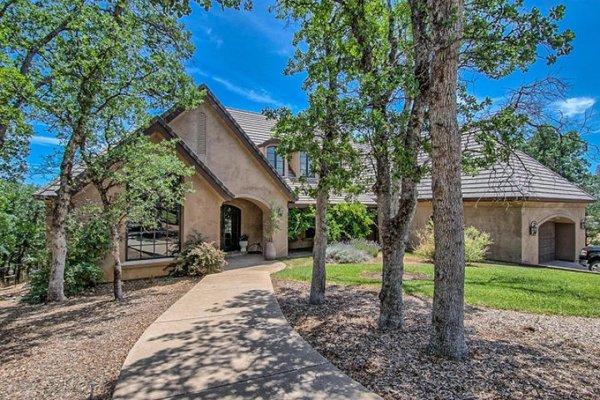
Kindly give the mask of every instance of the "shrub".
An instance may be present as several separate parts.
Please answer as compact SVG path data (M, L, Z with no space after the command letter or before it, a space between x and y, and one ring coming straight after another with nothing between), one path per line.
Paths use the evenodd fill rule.
M331 206L328 210L327 215L328 235L329 239L335 241L357 239L365 238L370 235L372 227L375 221L373 213L364 205L360 203L342 203Z
M352 239L349 243L355 248L365 253L372 258L376 258L380 250L380 245L376 242L364 239Z
M196 241L199 239L197 237L195 243L191 244L186 243L179 257L178 263L172 269L171 274L177 276L203 276L209 274L220 272L227 263L225 260L225 253L215 247L213 242Z
M492 243L489 233L481 231L472 226L465 227L465 261L468 263L479 262L484 260L489 247ZM415 251L416 255L427 260L433 260L435 253L434 236L433 229L433 225L431 222L423 229L417 233L418 241L418 245Z
M417 239L417 246L414 251L417 256L426 260L433 261L435 253L434 236L433 229L433 224L430 220L427 225L416 233Z
M67 258L65 266L65 296L79 295L83 290L98 285L103 279L103 272L99 265L109 248L110 244L108 227L105 220L98 217L97 207L83 207L70 216L67 222ZM29 292L25 299L26 301L36 303L45 301L50 274L50 268L49 261L39 265L31 274L31 280L29 286Z
M467 262L479 262L484 260L489 247L492 243L492 241L489 233L481 231L472 226L465 227L465 258Z
M94 287L102 281L104 277L103 270L95 263L84 262L77 264L71 264L67 263L65 267L65 296L72 296L82 293L86 289ZM46 264L32 272L28 294L26 295L25 300L32 303L39 303L44 302L46 298L48 285L50 274L50 267L48 262Z
M339 243L333 243L329 245L326 250L326 259L329 261L339 263L356 263L368 261L370 258L366 253L358 249L351 244L347 243L337 242Z
M300 208L290 208L288 212L288 236L290 240L296 240L303 237L306 231L311 228L314 228L315 224L315 209L311 206L312 207Z

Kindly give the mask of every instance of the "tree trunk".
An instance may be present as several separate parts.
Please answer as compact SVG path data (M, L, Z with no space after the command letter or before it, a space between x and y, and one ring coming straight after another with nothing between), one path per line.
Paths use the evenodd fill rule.
M377 197L378 219L379 231L382 250L382 286L379 294L380 310L378 325L381 330L399 329L403 328L403 301L402 296L403 260L405 248L400 235L393 222L398 210L399 205L396 196L398 189L391 176L390 169L390 162L386 149L375 154L377 168L375 191Z
M432 329L430 338L429 349L432 354L455 359L465 358L467 351L464 334L464 279L465 267L464 244L464 221L461 188L461 140L457 119L457 79L460 37L462 30L462 14L463 4L461 0L441 0L429 3L429 11L432 24L434 55L432 65L432 82L429 114L431 129L432 153L432 178L435 255L435 274L432 316Z
M309 304L318 305L323 303L325 299L326 273L326 260L327 232L326 215L329 198L328 192L325 188L320 188L317 193L316 204L315 227L315 234L313 250L313 266Z
M66 300L64 292L64 276L67 252L66 222L69 210L70 197L70 191L66 182L66 171L61 172L61 189L58 190L53 211L51 226L52 230L51 241L51 245L52 259L50 277L48 285L47 302L60 302Z
M71 195L72 190L73 166L76 149L84 138L84 133L82 129L76 129L73 134L66 147L63 156L60 168L59 181L59 187L56 192L56 197L54 205L52 209L51 236L51 242L50 244L52 255L50 278L48 285L47 302L58 302L66 300L64 292L64 275L67 252L67 240L66 229L67 219L70 208ZM79 122L80 128L84 125L83 120Z
M121 301L125 298L123 297L122 282L122 266L120 256L120 244L121 238L119 225L111 224L110 230L111 240L111 254L113 258L114 262L113 267L113 288L114 296L116 301Z

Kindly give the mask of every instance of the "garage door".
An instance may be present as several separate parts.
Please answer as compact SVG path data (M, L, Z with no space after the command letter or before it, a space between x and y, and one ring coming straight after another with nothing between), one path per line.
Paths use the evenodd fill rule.
M555 222L548 221L540 226L539 231L539 262L541 263L551 261L555 259Z

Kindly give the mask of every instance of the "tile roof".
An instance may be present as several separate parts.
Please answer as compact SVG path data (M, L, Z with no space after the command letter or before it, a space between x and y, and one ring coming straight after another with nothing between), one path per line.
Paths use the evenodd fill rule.
M564 178L543 165L522 151L515 151L507 162L498 162L491 167L479 170L474 176L463 172L462 183L463 200L517 200L593 202L595 198ZM259 145L272 138L271 130L274 125L274 121L268 119L262 114L228 108L230 114L244 130L255 144ZM297 204L310 204L315 202L306 192L298 180L286 178L287 183L298 192ZM419 192L419 200L430 200L432 196L430 177L425 177L418 186ZM476 156L481 147L469 135L463 142L463 146ZM369 205L375 205L374 194L365 192L354 199ZM330 198L333 203L346 201L346 196L335 195Z
M235 109L233 108L225 108L257 146L272 138L271 130L275 124L275 120L269 120L263 115L259 113Z

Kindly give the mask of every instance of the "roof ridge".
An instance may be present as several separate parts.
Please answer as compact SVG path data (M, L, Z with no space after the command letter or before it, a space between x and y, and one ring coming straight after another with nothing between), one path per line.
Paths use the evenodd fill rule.
M258 115L266 118L266 116L260 112L248 110L245 110L240 108L225 106L224 108L229 111L233 111L242 112L244 113Z

